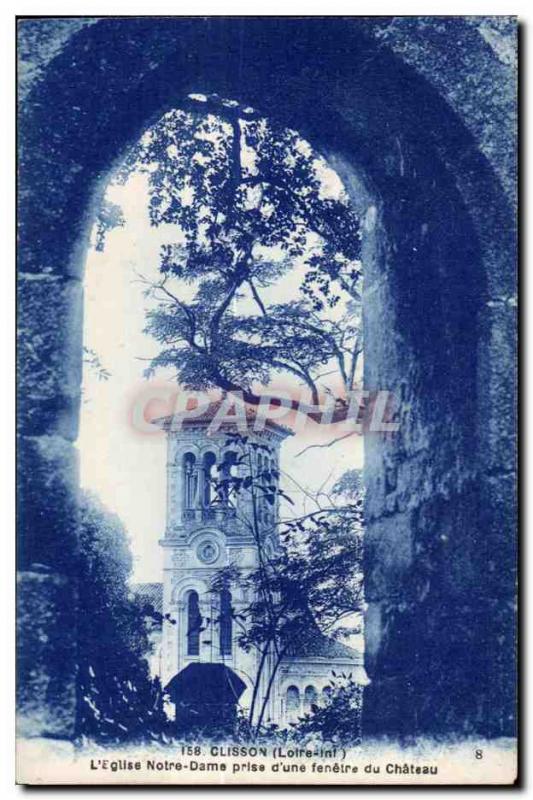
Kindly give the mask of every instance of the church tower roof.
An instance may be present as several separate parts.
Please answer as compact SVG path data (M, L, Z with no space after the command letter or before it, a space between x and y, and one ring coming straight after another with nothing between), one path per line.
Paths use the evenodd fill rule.
M152 424L168 431L172 430L174 425L179 429L207 428L220 410L225 400L224 396L216 400L211 401L197 416L185 416L181 414L169 415L152 420ZM246 403L244 410L248 431L260 436L264 429L282 439L293 435L293 431L288 427L266 418L262 424L263 430L256 430L255 425L257 418L257 412L255 408ZM226 417L220 427L222 431L238 430L238 423L243 416L235 414L235 421ZM192 397L186 404L186 411L194 411L197 406ZM228 410L231 416L231 406Z

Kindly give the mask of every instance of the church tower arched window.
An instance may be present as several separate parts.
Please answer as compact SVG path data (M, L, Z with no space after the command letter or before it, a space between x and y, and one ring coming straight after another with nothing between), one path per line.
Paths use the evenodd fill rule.
M191 591L188 596L187 605L187 655L199 655L200 649L200 632L202 620L199 607L199 597L197 591Z
M211 452L204 453L203 462L203 483L202 502L204 507L209 507L215 496L215 490L212 483L213 479L213 471L216 461L216 456Z
M196 457L191 453L185 453L183 460L183 478L184 508L187 509L192 509L195 507L196 503L198 487L198 478L196 462Z
M312 706L317 704L318 698L318 694L316 689L313 685L309 685L305 688L304 697L304 707L305 711L310 711Z
M294 712L299 710L300 706L300 693L298 687L292 685L287 688L286 697L286 706L287 712Z
M220 594L220 651L221 655L226 655L230 656L232 653L232 630L233 626L232 617L232 596L229 590L223 589Z
M227 451L224 455L223 460L220 466L220 474L223 482L221 489L221 498L225 505L228 506L231 495L231 486L230 479L237 476L237 469L236 469L238 454L234 451Z

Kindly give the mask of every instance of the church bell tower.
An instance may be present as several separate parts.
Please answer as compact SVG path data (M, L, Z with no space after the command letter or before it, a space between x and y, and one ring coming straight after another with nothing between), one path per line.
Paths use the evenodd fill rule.
M155 421L167 433L167 498L165 535L160 541L164 554L161 678L164 686L191 663L222 663L238 675L250 690L255 672L256 653L243 651L238 645L235 615L252 600L239 577L253 570L258 564L256 536L258 531L266 554L273 553L277 547L277 498L272 506L261 496L252 501L251 492L243 491L234 497L228 497L223 490L224 478L234 477L245 478L252 473L257 481L263 473L279 472L279 456L281 443L291 432L287 429L268 421L257 432L254 412L246 411L246 441L242 442L242 432L226 417L221 425L215 424L223 401L211 402L200 415L164 418ZM213 581L228 566L237 577L227 587L214 589Z

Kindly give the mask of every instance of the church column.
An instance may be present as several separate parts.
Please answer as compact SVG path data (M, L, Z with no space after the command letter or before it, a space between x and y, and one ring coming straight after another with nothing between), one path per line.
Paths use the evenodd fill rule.
M187 610L186 601L182 600L174 604L170 612L177 624L173 627L173 636L168 638L172 648L173 656L171 662L173 671L171 677L180 671L184 666L184 657L186 653Z
M217 627L213 623L214 616L218 616L218 609L214 606L211 594L200 594L199 607L202 618L202 627L203 629L200 633L200 640L199 655L200 661L213 661L217 660L220 653L218 643L215 638L217 634Z

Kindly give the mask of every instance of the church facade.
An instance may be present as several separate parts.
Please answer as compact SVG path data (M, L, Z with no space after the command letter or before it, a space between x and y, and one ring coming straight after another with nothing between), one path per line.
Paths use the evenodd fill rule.
M195 664L220 664L240 678L245 688L239 699L240 706L245 709L251 704L260 653L253 648L246 652L237 643L245 610L253 598L244 578L259 565L258 534L266 557L274 555L279 547L278 530L278 499L267 503L264 497L252 498L251 492L243 492L234 500L225 502L220 490L221 476L245 478L251 474L279 474L282 443L291 431L267 420L259 431L256 426L247 425L247 459L239 459L231 435L237 428L229 422L213 427L221 406L219 402L210 404L200 415L184 418L166 417L156 422L167 434L167 490L166 529L159 543L164 553L163 574L161 583L137 584L136 591L160 616L162 624L153 626L150 662L152 673L159 676L163 686L167 686L188 667ZM356 682L366 684L362 652L326 637L313 622L311 635L306 635L304 644L288 646L266 701L264 721L282 725L290 722L326 698L333 671L351 673ZM222 570L229 567L235 577L227 588L213 590L213 583ZM256 703L261 704L267 693L268 669L259 685ZM249 423L254 412L247 412L246 418Z

